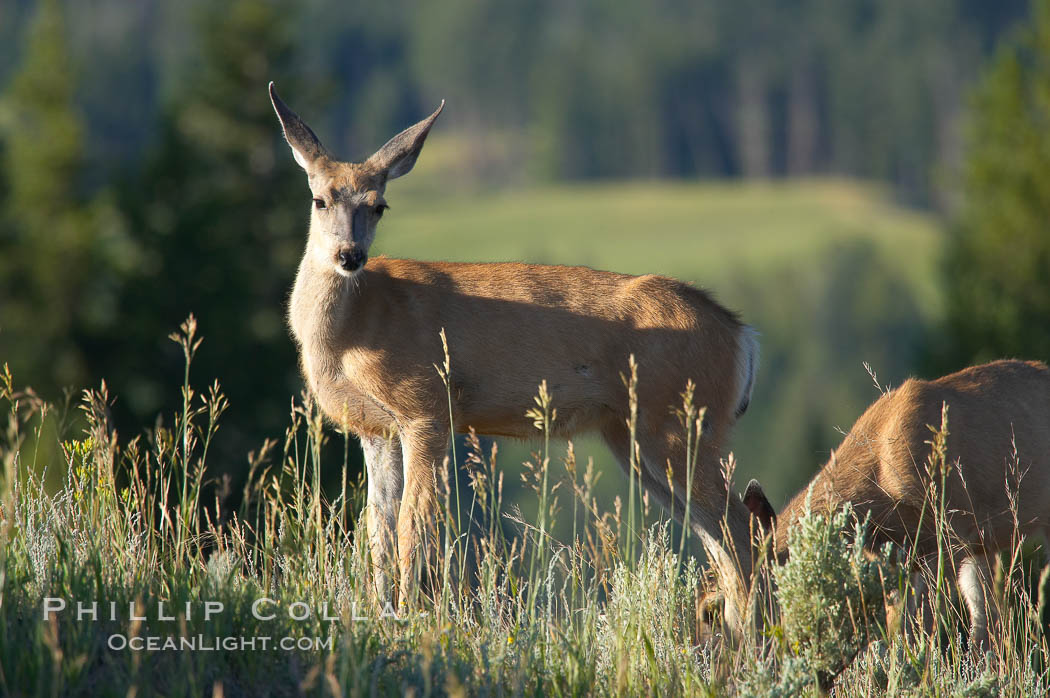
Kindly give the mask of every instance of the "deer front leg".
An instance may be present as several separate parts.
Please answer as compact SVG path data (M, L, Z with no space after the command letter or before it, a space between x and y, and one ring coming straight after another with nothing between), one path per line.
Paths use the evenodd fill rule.
M395 602L393 581L397 578L396 528L403 487L403 472L401 442L397 433L384 436L364 436L360 439L367 472L367 492L366 521L371 559L371 567L377 598L380 605Z
M410 425L403 425L401 432L404 467L404 489L397 521L401 603L413 603L420 578L429 574L437 543L436 530L436 468L441 467L448 448L449 430L437 422L418 422Z

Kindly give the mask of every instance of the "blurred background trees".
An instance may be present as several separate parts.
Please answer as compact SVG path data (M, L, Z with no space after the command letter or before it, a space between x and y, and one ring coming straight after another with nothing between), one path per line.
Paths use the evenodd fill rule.
M273 14L285 46L258 44L253 50L270 60L283 51L287 70L312 92L293 95L324 114L316 119L336 150L357 157L443 97L450 101L449 126L517 136L534 175L555 178L629 176L769 176L838 173L885 179L906 201L935 204L937 168L960 156L959 118L967 91L998 43L1029 16L1028 1L931 0L927 2L852 0L717 3L663 0L655 5L629 2L453 2L440 4L395 0L359 10L331 0L288 3L255 0L256 12ZM209 3L103 2L63 4L77 101L88 121L90 165L107 170L141 160L157 144L162 109L191 89L199 70L240 70L245 41L267 41L266 34L237 38L209 53L203 49L216 26L201 18ZM10 83L33 42L27 31L39 9L35 0L17 0L0 11L0 25L11 49L0 60L0 84ZM518 171L522 162L504 163Z
M1050 238L1048 234L1050 31L1046 2L957 0L797 0L790 2L464 1L426 3L404 0L349 7L334 0L237 0L231 3L13 0L0 9L0 182L0 360L47 397L106 379L118 397L113 416L131 433L177 402L182 355L165 337L192 311L206 340L193 373L198 385L219 377L232 400L220 441L227 469L241 469L244 453L283 430L289 397L301 388L294 346L284 324L284 303L304 241L309 199L304 179L283 145L265 93L271 78L335 153L358 160L445 98L450 102L414 174L392 186L394 208L377 241L382 251L414 257L580 263L625 271L667 273L706 285L763 332L764 357L755 400L734 441L745 473L763 476L770 491L784 493L809 475L875 393L860 363L868 360L887 384L915 372L942 373L1001 354L1050 360Z
M304 199L307 189L300 170L287 156L287 147L273 137L273 108L257 94L272 78L293 89L297 83L289 66L293 43L287 20L294 16L292 3L241 1L197 7L197 63L185 88L161 106L155 143L146 159L120 181L117 197L128 229L134 231L138 254L135 267L123 276L123 287L114 316L121 326L113 330L129 345L145 351L103 353L95 373L125 376L120 394L135 415L153 414L166 405L165 396L181 379L180 350L165 337L192 311L206 344L193 370L201 382L218 377L239 415L223 428L237 432L225 442L237 447L262 434L280 434L286 422L289 397L300 390L296 353L284 325L284 298L303 247L301 233L308 215Z
M11 78L4 100L3 117L5 135L3 151L4 194L2 252L0 256L0 290L3 300L3 346L12 363L49 371L48 389L85 379L88 366L83 340L97 322L104 301L106 279L112 277L99 236L98 222L85 186L85 134L81 116L75 104L71 61L65 46L66 25L62 10L55 0L44 1L27 29L27 43L23 60ZM81 298L91 305L80 305Z
M962 173L961 206L954 219L944 266L947 305L948 343L941 350L942 364L951 365L1005 356L1050 358L1050 4L1040 3L1032 25L1026 28L1018 41L1003 48L987 70L973 96L968 136L968 158Z

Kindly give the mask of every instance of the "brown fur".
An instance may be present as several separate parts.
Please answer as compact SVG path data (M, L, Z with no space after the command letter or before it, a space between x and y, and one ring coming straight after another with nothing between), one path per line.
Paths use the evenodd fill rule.
M747 550L747 511L734 496L728 504L718 461L732 424L750 396L756 348L751 331L705 293L686 284L658 276L637 277L585 268L504 263L470 264L377 258L350 273L340 266L341 255L368 250L372 240L387 179L408 173L438 112L397 136L362 165L331 159L312 133L273 93L274 104L296 157L307 171L311 190L326 205L312 212L310 236L292 294L289 317L310 389L330 419L362 437L369 469L369 529L379 594L385 598L391 591L383 566L397 547L402 589L409 583L416 548L435 507L435 470L446 454L450 432L475 428L479 433L527 438L537 434L526 414L542 380L546 380L558 413L553 430L564 437L591 430L600 433L624 465L628 459L628 394L621 378L633 353L639 363L639 438L645 485L667 504L671 496L665 473L669 461L674 467L675 497L685 498L685 435L671 411L690 378L695 382L697 403L708 407L700 461L693 484L694 523L710 545L721 548L719 520L728 505L731 537L725 559ZM446 332L451 360L452 419L450 424L445 387L434 366L444 360L439 332ZM397 541L385 540L396 520Z
M925 465L930 456L932 432L927 426L940 427L942 403L948 405L947 461L951 469L947 484L947 521L960 544L975 552L993 552L1010 544L1013 528L1007 489L1017 487L1009 471L1014 442L1023 477L1018 505L1019 531L1022 535L1043 534L1050 525L1050 370L1040 362L1000 361L966 369L932 381L911 379L878 400L860 417L833 456L813 480L812 510L829 512L849 500L861 517L870 511L874 530L872 543L913 541L918 531L917 552L930 553L936 545L932 514L921 514L931 484ZM779 555L786 555L788 529L804 510L807 486L786 505L778 518L786 524L776 528L775 547Z
M782 562L788 555L787 539L792 526L804 512L808 495L813 512L830 513L849 501L860 518L870 513L873 527L871 547L892 542L915 551L920 559L937 552L929 463L933 427L940 427L942 404L948 404L946 519L956 571L985 578L963 579L963 585L988 584L986 555L1010 546L1015 530L1009 494L1017 493L1017 535L1045 536L1050 526L1050 371L1043 363L1005 360L969 368L932 381L911 379L879 399L864 412L811 484L798 493L775 519L774 554ZM983 641L983 589L962 589L974 619L976 639ZM761 519L759 511L769 506L760 489L751 488L749 506Z

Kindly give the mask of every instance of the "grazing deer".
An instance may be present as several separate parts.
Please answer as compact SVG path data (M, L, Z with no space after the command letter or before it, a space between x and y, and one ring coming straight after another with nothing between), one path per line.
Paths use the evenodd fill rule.
M368 258L378 223L388 207L384 197L387 181L409 173L444 103L429 117L398 134L361 164L341 161L329 154L312 131L279 97L270 83L270 97L296 161L306 172L312 196L309 236L290 300L289 319L309 388L327 417L360 437L367 467L367 527L378 600L393 599L392 562L398 561L402 599L409 588L416 551L436 506L435 468L443 463L452 430L525 438L535 432L525 415L542 380L547 380L557 408L556 433L565 437L584 431L598 431L625 468L629 458L628 395L621 378L633 353L641 369L637 430L643 483L666 505L673 495L665 474L669 463L674 464L674 497L685 499L685 444L677 418L669 411L690 378L695 382L698 403L707 406L704 437L692 486L693 526L721 561L747 557L749 513L737 497L729 498L718 463L731 426L749 403L757 365L758 345L753 331L701 290L660 276L631 276L586 268L503 263L476 264ZM445 330L451 357L451 417L445 385L434 366L442 360L440 330ZM728 541L719 525L728 506Z
M1045 536L1050 528L1050 371L1043 363L1005 360L968 368L932 381L911 379L881 397L864 412L811 483L796 495L777 517L757 481L751 481L742 500L773 537L774 557L783 563L788 554L787 538L792 525L804 514L809 496L812 512L831 513L848 501L862 520L870 511L873 530L868 542L875 549L889 541L915 553L920 564L928 563L937 551L936 511L941 501L931 501L931 477L939 478L930 466L932 427L940 426L942 405L948 405L948 432L945 462L950 469L944 487L944 528L950 547L951 569L971 617L971 640L978 646L986 644L990 609L985 595L991 581L988 557L1011 545L1017 536Z

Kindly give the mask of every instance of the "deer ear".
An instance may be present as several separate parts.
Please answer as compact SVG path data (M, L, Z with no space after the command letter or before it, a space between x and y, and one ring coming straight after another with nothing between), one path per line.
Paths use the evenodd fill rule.
M445 103L443 99L436 111L428 117L398 134L391 139L374 154L369 158L368 163L375 169L386 173L387 179L393 179L404 175L411 171L416 161L431 127L443 109Z
M761 525L767 532L772 530L776 523L776 513L766 497L760 483L753 478L749 483L743 496L743 502L749 510L758 520Z
M273 106L281 124L285 138L291 148L296 162L305 170L309 170L313 163L320 158L326 155L326 151L310 127L280 99L275 89L274 82L269 82L269 92Z

